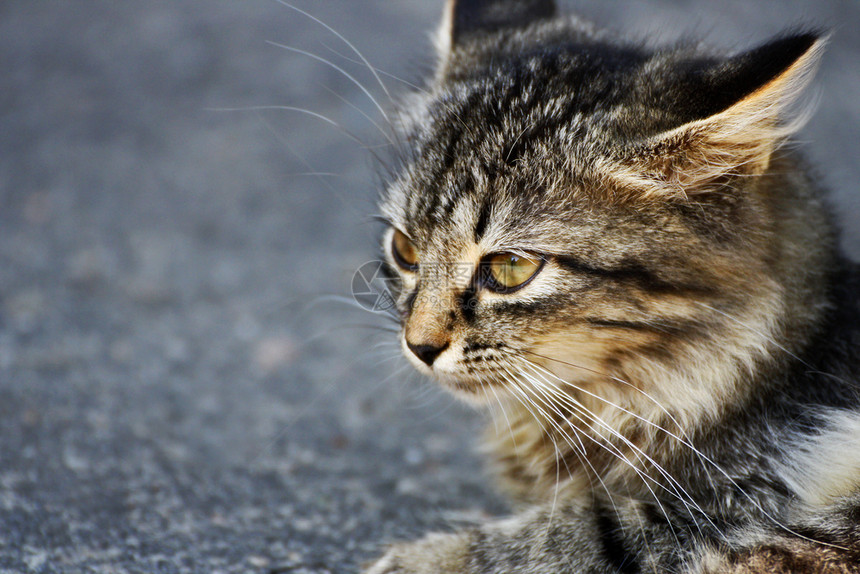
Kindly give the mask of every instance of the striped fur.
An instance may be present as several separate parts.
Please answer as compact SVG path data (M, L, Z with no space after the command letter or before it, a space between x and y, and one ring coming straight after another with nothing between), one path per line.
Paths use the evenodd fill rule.
M860 320L858 271L838 251L834 229L820 190L799 157L785 145L807 115L796 105L822 54L825 38L812 32L786 35L751 50L728 56L688 46L655 49L626 42L572 16L559 16L550 0L449 0L437 40L440 62L427 90L407 96L401 118L405 148L380 204L389 226L382 247L395 278L403 351L416 367L468 401L490 405L499 421L489 441L503 485L525 508L511 519L395 547L367 572L456 572L480 574L510 572L683 572L691 574L774 572L860 572ZM501 252L542 262L531 280L509 292L491 288L484 278L490 256ZM419 261L414 269L404 268L392 246L395 229L411 240Z

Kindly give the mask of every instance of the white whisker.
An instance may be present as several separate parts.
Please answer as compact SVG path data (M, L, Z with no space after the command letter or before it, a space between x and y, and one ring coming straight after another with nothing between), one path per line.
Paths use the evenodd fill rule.
M806 362L798 356L777 342L774 338L751 326L730 314L700 301L695 301L693 302L709 310L719 314L731 320L763 338L788 355L810 369L814 369L814 367Z
M490 385L482 385L482 389L488 387L493 394L499 406L506 421L510 434L512 442L514 446L515 452L519 448L515 437L513 431L513 427L508 416L503 404L494 387L491 383Z
M388 122L389 118L383 108L368 90L353 76L329 60L307 51L287 45L271 41L267 41L267 43L278 48L303 55L311 58L331 67L340 73L360 89L371 101L386 121ZM387 133L375 122L368 117L369 120L391 141Z
M724 478L760 512L777 527L787 533L805 540L841 550L848 550L838 545L831 544L805 536L793 530L776 518L767 510L750 494L715 461L703 453L688 441L674 433L615 404L583 389L575 386L542 367L524 358L523 360L534 368L537 368L556 379L563 384L571 386L578 391L593 397L663 432L689 449L702 460L706 462ZM722 532L711 520L708 514L694 505L702 514L715 530L725 536ZM631 448L639 448L631 444ZM666 477L674 482L674 478ZM658 464L656 468L660 469Z
M665 489L665 485L656 480L634 464L614 445L610 443L603 443L590 433L580 433L581 434L625 464L632 470L643 480L643 484L650 493L655 502L661 510L666 518L673 536L677 539L677 537L668 514L656 493L648 483L653 482L657 485ZM588 421L583 416L595 421L606 429L623 439L621 435L597 417L586 408L571 399L567 404L575 410L571 414L584 424L589 425ZM538 381L521 372L521 374L533 383L535 391L542 386ZM561 417L565 418L563 414L558 411L551 398L547 397L545 402L558 412ZM632 444L628 444L634 451L638 458L641 451ZM604 483L604 488L611 499L611 494ZM662 470L659 466L654 463L655 468ZM679 499L684 503L684 501L679 495ZM560 430L556 424L556 429ZM542 387L547 391L546 387Z
M392 79L403 84L408 87L423 94L427 95L430 93L425 89L396 75L390 73L375 67L372 69L381 75ZM351 58L323 42L322 43L323 47L324 47L336 55L349 62L356 64L363 64L362 61Z
M368 68L388 98L391 99L391 95L374 68L358 49L348 40L341 34L318 18L307 12L283 0L274 0L278 3L299 13L315 22L327 30L334 35L350 48L360 59L363 64Z
M602 428L621 441L632 450L639 462L645 461L659 472L668 482L668 486L648 475L624 457L624 461L638 474L647 478L679 500L693 517L692 508L697 511L708 520L715 529L719 531L718 527L711 522L706 512L699 506L688 492L681 486L679 482L656 461L626 437L602 419L546 380L531 362L523 358L524 364L535 370L537 375L544 381L546 390L552 392L556 399L562 400L565 404L580 411L587 417L595 422ZM646 483L646 486L656 501L660 504L655 492ZM535 378L534 383L539 384Z
M294 106L280 105L260 105L256 106L252 106L229 108L207 108L208 111L219 112L245 112L252 111L256 112L263 111L289 111L306 115L313 117L331 125L336 128L342 133L365 149L369 147L365 142L335 121L322 114L307 109Z

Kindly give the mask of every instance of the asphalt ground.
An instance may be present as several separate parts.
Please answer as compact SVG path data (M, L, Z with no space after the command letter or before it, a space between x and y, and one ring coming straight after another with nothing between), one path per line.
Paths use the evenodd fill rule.
M311 52L342 67L389 109L389 99L353 51L323 25L273 0L125 0L7 0L0 4L0 572L354 572L388 542L505 513L476 450L484 415L458 403L412 372L400 355L386 319L350 302L354 270L375 257L377 229L371 217L378 184L374 156L387 154L377 124L385 120L360 88L330 65L277 44ZM860 124L860 3L855 0L664 0L565 3L601 24L660 41L703 35L716 47L747 47L785 28L810 23L835 29L818 79L820 107L801 137L846 229L843 246L856 257L860 252L860 159L856 146ZM295 3L350 40L374 67L410 82L418 82L434 63L428 35L441 15L441 1L308 1ZM382 74L391 92L403 94L405 83Z

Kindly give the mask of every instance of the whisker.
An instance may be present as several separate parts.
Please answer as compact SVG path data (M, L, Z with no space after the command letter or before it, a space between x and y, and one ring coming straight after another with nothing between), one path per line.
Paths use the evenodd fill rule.
M675 487L681 488L688 500L693 500L669 473L664 470L662 466L644 452L630 440L568 394L562 391L544 378L544 373L580 392L584 389L563 380L550 371L545 370L527 359L523 359L526 366L532 368L537 376L546 384L546 390L552 392L555 397L565 402L571 406L580 409L590 418L596 422L603 428L609 431L612 435L621 440L636 453L640 461L644 458L648 463L652 465ZM629 415L630 412L610 401L603 401L607 404ZM653 425L657 428L663 430L659 425ZM699 507L697 510L704 512Z
M278 142L288 149L292 155L296 157L305 167L310 172L316 171L306 158L296 151L292 144L278 132L272 124L260 111L256 111L255 116ZM332 192L333 196L338 198L345 205L345 201L341 194L323 177L318 177L318 181L320 182ZM341 173L340 177L344 177Z
M751 326L728 313L700 301L695 301L693 302L709 310L719 314L729 319L760 336L791 357L810 369L816 369L801 358L777 342L774 338Z
M674 477L664 470L659 464L626 438L601 419L586 409L589 415L595 418L602 427L621 440L630 448L644 456L648 463L655 467L662 476L668 480L674 492L672 494L678 498L692 515L688 502L705 517L714 529L719 533L720 530L711 520L707 513L699 506ZM696 453L699 453L688 441L658 424L593 393L560 378L550 371L524 358L526 364L533 369L550 376L565 385L570 386L577 391L594 398L666 434L691 449ZM563 401L571 401L572 397L552 387ZM655 404L659 406L670 418L681 429L678 423L658 401L654 400ZM615 377L610 377L614 380L625 382ZM668 488L658 482L662 488ZM573 366L577 366L571 363L564 363ZM679 493L679 488L684 496ZM713 479L708 475L712 483Z
M382 107L369 91L353 76L332 62L322 57L305 50L272 41L267 41L266 43L281 49L300 54L309 57L322 63L334 69L340 73L360 89L371 101L386 121L390 123L388 116ZM382 130L373 120L369 120L376 125L388 139L387 133Z
M343 174L331 172L315 171L310 171L306 172L293 172L288 174L289 176L298 177L319 177L346 178Z
M589 373L598 375L628 387L638 392L648 399L664 413L676 426L683 433L683 427L667 409L658 401L642 389L635 385L629 382L609 374L598 371L590 368L547 356L527 350L523 350L522 352L539 357L543 359L579 369ZM638 418L639 420L673 436L671 432L657 424L636 414L626 410L619 406L610 403L610 405L624 411L625 413ZM582 392L601 401L606 402L604 398L582 389ZM531 365L538 366L534 362L529 361ZM554 377L558 378L553 372ZM569 384L565 380L565 384Z
M387 320L393 321L394 324L399 325L400 321L398 313L394 308L384 309L372 310L358 302L355 298L351 298L343 295L331 294L326 295L318 295L313 297L310 302L307 310L313 309L324 303L332 302L345 305L351 310L361 311L365 313L371 313L376 316L382 317ZM399 329L392 329L396 333Z
M665 516L672 532L673 536L678 542L677 537L668 514L659 498L647 482L651 481L665 489L666 487L635 465L614 445L598 441L597 438L588 433L576 433L581 434L625 464L641 478L646 489L650 492L652 497ZM616 434L620 437L620 434L615 432L610 426L605 423L584 407L574 402L570 402L569 405L576 410L570 413L584 424L589 424L576 411L602 425L608 430ZM535 391L540 385L538 381L521 372L522 375L532 382L535 386ZM638 459L639 455L635 446L631 445ZM611 497L608 489L604 483L604 488ZM558 425L553 425L558 431L563 432L559 429ZM565 418L563 414L556 410L561 417ZM552 403L551 399L547 398L546 402ZM656 463L654 467L660 468ZM550 408L558 409L551 406ZM684 503L683 499L680 500Z
M630 440L568 394L563 392L544 378L538 370L536 373L546 385L546 390L551 392L557 398L581 412L624 443L627 447L631 449L641 463L644 460L654 468L668 481L670 486L665 485L649 476L656 484L678 499L687 509L693 517L690 505L705 517L718 532L720 530L710 520L706 513L699 506L679 482L658 463ZM535 369L534 365L527 359L523 359L525 365ZM632 469L638 469L630 463L625 456L625 460ZM649 488L656 501L656 494ZM575 385L573 388L578 389Z
M525 132L534 127L535 123L531 123L533 124L528 125L519 133L517 137L511 145L505 159L506 164L509 161L510 157L519 141L525 133Z
M556 464L556 477L553 500L549 517L548 518L546 528L543 535L541 545L545 544L549 537L549 531L552 525L552 521L555 511L557 502L557 498L560 487L560 465ZM539 418L531 409L519 396L511 395L536 419ZM509 378L511 375L509 371L503 367L503 378L508 380L509 384L515 384ZM560 458L557 454L560 452L554 438L550 436L556 455L556 461ZM540 408L531 401L528 401L533 405L540 411ZM566 559L568 563L572 565L569 559ZM569 475L570 471L565 462ZM611 494L607 491L607 493L611 498ZM512 441L514 439L512 433Z
M571 426L570 429L575 435L579 448L571 442L572 439L563 428L549 417L546 418L564 438L566 443L573 448L577 458L585 463L591 470L594 475L601 484L611 502L613 498L612 495L604 481L587 456L587 451L580 435L575 427ZM513 378L508 382L518 388L519 388L516 378L512 375ZM549 407L554 409L561 418L565 417L550 403L545 403ZM559 452L555 443L554 444L557 453ZM619 451L618 456L624 456ZM612 502L614 508L617 512L614 502ZM568 468L569 476L572 471ZM566 461L562 458L562 460L566 466ZM521 372L520 376L525 376ZM604 447L607 445L598 445Z
M259 105L257 106L214 108L206 108L207 111L218 112L229 112L270 111L289 111L306 115L313 117L331 125L336 128L349 138L360 145L363 149L369 149L369 147L365 142L335 121L322 114L307 109L294 106L280 105Z
M323 85L321 87L343 103L357 112L375 127L383 136L387 140L388 144L384 144L375 146L371 146L371 149L381 149L390 146L397 146L397 144L388 132L387 132L368 114L358 106L327 86Z
M347 329L357 329L372 330L384 332L389 333L398 333L400 329L386 325L375 325L364 323L344 323L339 326Z
M760 512L777 527L787 533L811 542L841 550L848 550L844 547L811 538L795 531L777 519L769 512L715 461L703 453L688 441L660 426L602 398L576 386L526 359L528 364L541 369L564 384L573 386L578 392L582 392L600 400L659 430L661 430L684 446L707 463L722 476ZM703 511L703 516L709 521L716 531L721 533L720 529L710 521L710 517Z
M392 79L399 82L412 89L422 93L422 94L429 95L428 91L420 86L408 81L403 78L375 67L373 69L381 75ZM356 64L364 64L359 60L357 60L346 55L323 42L322 43L323 47L324 47L336 55L349 62Z
M485 402L488 406L492 412L496 406L501 410L501 405L494 405L486 388L487 385L481 380L478 381L480 391L484 394ZM497 436L501 434L499 428L499 422L498 417L490 415L490 419L492 420L494 426L495 432ZM508 426L509 430L512 435L512 429L509 423ZM515 444L515 452L517 450ZM513 434L512 437L513 440Z
M374 68L358 49L348 40L341 34L318 18L303 10L283 0L274 0L278 3L299 13L315 22L327 30L334 35L350 48L360 59L363 64L368 68L387 97L391 100L391 95Z
M642 472L628 461L623 453L613 445L601 443L595 437L579 432L572 424L569 428L575 435L579 448L573 444L573 438L550 416L544 416L546 420L558 431L567 444L573 449L578 459L585 463L599 482L606 493L616 513L618 510L611 492L599 473L588 458L585 446L582 442L582 435L627 464L637 472ZM523 388L518 384L517 377L506 369L508 382L515 391L523 392ZM543 404L552 409L561 419L566 420L564 414L559 411L557 406L550 400L540 400ZM581 422L586 423L575 411L572 415L577 417ZM554 438L550 436L557 453L558 448ZM529 379L528 375L518 370L519 375ZM572 477L571 471L568 466L568 475ZM544 412L542 408L536 406L540 412ZM566 460L562 458L563 463L567 466Z
M513 427L508 416L503 404L500 398L493 385L487 385L494 396L502 411L504 417L508 426L512 442L516 451L519 447L513 432ZM482 384L482 389L486 386Z

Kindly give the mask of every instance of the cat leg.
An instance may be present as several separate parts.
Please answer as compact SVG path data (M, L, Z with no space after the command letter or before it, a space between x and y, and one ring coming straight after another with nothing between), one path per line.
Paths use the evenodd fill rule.
M693 566L685 570L686 574L860 574L860 558L854 553L845 551L800 539L785 538L774 535L770 542L726 553L715 551L709 551L702 554Z
M644 550L641 543L624 535L627 531L642 534L642 530L629 524L622 527L613 508L591 504L587 505L568 505L564 508L540 507L504 520L488 523L476 528L452 534L433 534L416 542L396 545L368 570L366 574L506 574L514 572L521 574L580 572L600 573L635 572L652 566L654 562L639 563L639 554ZM649 543L649 552L657 552L657 560L663 549L662 558L673 559L676 550L658 534ZM621 514L630 514L622 509Z
M471 536L469 532L451 534L431 534L416 542L397 544L391 547L385 555L367 570L365 574L422 574L463 573L470 572L469 566L469 550L471 542Z

